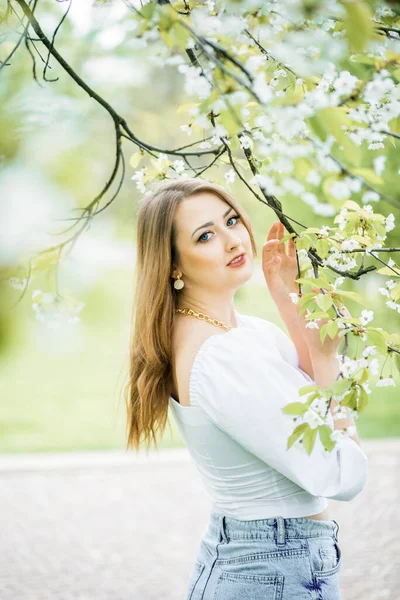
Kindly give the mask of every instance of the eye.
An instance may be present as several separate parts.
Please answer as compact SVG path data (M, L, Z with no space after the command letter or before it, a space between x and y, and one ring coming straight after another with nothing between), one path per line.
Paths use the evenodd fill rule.
M208 231L206 231L199 237L197 241L201 243L203 243L207 242L210 238L205 239L201 239L208 233L212 233ZM227 223L231 220L233 219L240 220L240 215L233 215L228 219Z

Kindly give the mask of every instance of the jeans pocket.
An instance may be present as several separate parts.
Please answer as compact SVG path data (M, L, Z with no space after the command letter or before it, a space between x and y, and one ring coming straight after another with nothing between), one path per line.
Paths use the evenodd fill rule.
M315 575L318 577L324 577L333 575L340 570L342 557L342 551L336 539L332 537L333 538L321 538L317 539L313 538L312 542L314 546L311 556L312 567Z
M266 600L282 600L284 576L280 575L253 575L237 573L221 572L217 582L217 586L213 600L230 600L237 599Z
M195 600L196 597L195 594L196 587L205 568L205 564L196 559L194 567L190 576L188 585L187 589L186 600Z

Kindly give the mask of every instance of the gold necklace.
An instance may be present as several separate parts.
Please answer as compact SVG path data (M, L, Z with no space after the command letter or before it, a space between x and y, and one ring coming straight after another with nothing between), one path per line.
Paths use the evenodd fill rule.
M197 318L201 320L205 320L215 326L224 328L228 331L233 328L229 326L223 322L219 320L211 318L210 316L203 313L198 313L191 309L186 308L182 309L177 308L179 309L175 309L175 312L191 316L195 316Z

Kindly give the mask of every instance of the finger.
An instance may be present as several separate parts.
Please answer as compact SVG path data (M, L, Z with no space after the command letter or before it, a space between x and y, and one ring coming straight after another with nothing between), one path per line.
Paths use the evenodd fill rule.
M275 256L277 253L278 240L276 239L271 239L263 244L263 257L267 258L268 260L271 256Z
M289 238L288 243L288 256L291 258L296 258L296 246L294 241L293 238Z
M274 256L267 260L262 262L262 269L264 273L264 275L268 276L272 276L277 274L279 272L281 260L279 256Z
M280 242L278 246L278 251L279 255L283 258L285 255L286 257L286 251L285 242ZM285 232L283 223L279 222L278 229L278 238L280 239L284 237Z
M268 232L267 239L268 241L273 239L277 239L278 237L278 233L277 235L278 229L279 221L277 221L273 223Z

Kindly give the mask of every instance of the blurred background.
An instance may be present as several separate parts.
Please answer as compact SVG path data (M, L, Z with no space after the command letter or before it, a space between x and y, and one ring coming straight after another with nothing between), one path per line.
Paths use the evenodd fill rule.
M122 389L127 381L132 302L134 296L135 258L135 209L141 193L131 176L134 171L128 164L126 179L118 196L110 206L93 220L90 229L81 235L57 273L50 267L42 273L36 271L22 300L19 286L27 275L27 256L61 242L64 230L73 223L61 220L78 214L75 208L85 206L101 190L112 169L114 157L113 124L107 113L69 78L53 59L46 74L54 83L32 80L32 62L27 52L20 48L2 74L0 93L0 183L2 234L0 245L1 267L20 279L1 286L0 419L0 453L9 453L125 449L125 407ZM177 109L185 95L177 69L140 44L132 34L133 26L125 3L97 4L73 3L55 47L84 79L127 120L138 137L163 148L175 148L193 141L181 127L187 120ZM361 438L386 438L400 435L400 406L396 387L374 387L379 374L372 381L369 405L357 422ZM259 315L286 329L269 295L258 259L251 280L237 292L235 300L238 312ZM358 291L368 302L367 308L374 311L373 326L399 332L399 314L386 308L383 297L376 291L388 277L372 273L357 283L346 280L346 289ZM251 217L259 252L275 216L266 206L256 202L241 182L227 186ZM42 293L42 310L58 288L71 304L71 316L77 306L81 307L75 322L53 323L40 320L34 307L36 290ZM310 205L289 194L285 208L292 217L315 227L332 224L332 217L316 215ZM45 0L40 8L40 24L50 37L63 13L63 6ZM171 432L167 431L159 447L184 446L171 418ZM400 229L392 230L384 244L400 247ZM207 171L204 176L212 180L222 180L221 167ZM127 162L137 148L124 139L123 148ZM363 307L349 301L348 306L352 314L358 317ZM7 55L10 46L0 45L1 59ZM389 211L376 202L375 212ZM391 371L398 386L399 378L396 368Z

